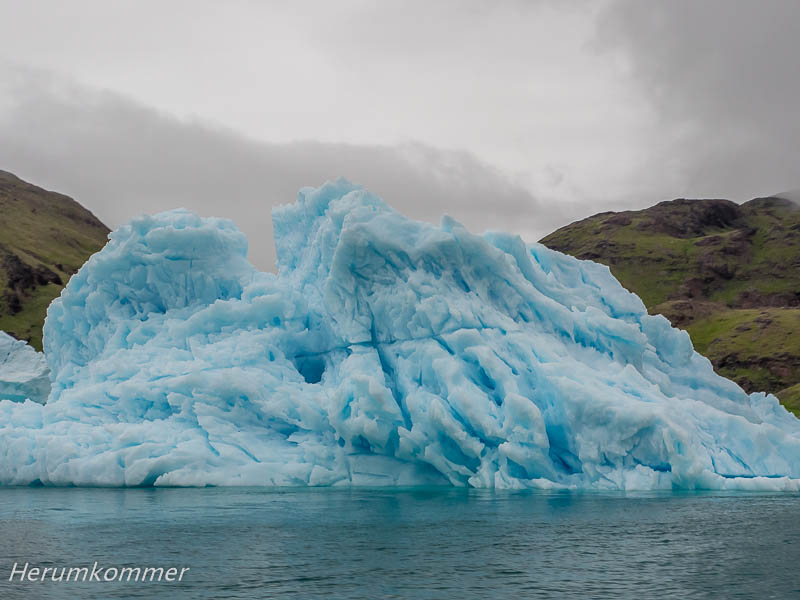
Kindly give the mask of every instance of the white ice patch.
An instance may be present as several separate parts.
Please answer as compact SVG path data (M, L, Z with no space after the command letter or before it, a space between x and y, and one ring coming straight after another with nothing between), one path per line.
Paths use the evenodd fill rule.
M0 399L22 402L27 399L44 404L50 391L50 385L49 372L44 354L37 352L26 343L15 339L4 332L0 330Z

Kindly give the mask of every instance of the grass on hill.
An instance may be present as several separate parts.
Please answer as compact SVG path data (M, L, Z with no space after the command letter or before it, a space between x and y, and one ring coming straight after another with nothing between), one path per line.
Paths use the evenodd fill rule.
M42 327L47 307L60 292L69 279L93 253L101 249L106 242L109 229L90 212L69 197L33 186L6 172L0 170L0 328L17 338L28 341L39 351L42 346Z
M795 385L782 391L777 394L783 405L797 416L800 417L800 384Z
M725 200L679 200L664 202L644 210L599 214L559 229L540 241L547 246L580 258L594 260L607 265L623 286L640 296L650 312L664 314L677 326L689 331L696 349L710 359L719 373L736 381L747 391L779 392L784 401L797 391L800 380L800 212L800 206L783 198L760 198L738 205Z

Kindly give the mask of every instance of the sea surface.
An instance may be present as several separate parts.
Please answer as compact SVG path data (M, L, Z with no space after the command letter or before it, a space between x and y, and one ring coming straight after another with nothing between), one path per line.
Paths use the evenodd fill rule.
M456 489L96 489L0 488L0 598L85 599L128 598L213 599L233 598L344 599L419 598L429 599L570 598L800 598L800 497L791 494L657 493L635 494L496 492ZM14 562L38 567L89 566L96 561L104 567L189 567L182 582L8 582Z

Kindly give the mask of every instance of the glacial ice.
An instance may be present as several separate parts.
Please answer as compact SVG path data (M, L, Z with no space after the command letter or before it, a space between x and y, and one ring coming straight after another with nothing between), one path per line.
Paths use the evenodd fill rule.
M53 385L47 403L17 402L19 394L1 387L0 416L0 483L59 485L451 485L495 488L694 489L800 489L800 422L768 394L746 394L734 383L715 374L708 360L693 351L689 337L660 316L649 316L639 298L625 290L603 265L575 259L505 233L475 235L447 216L438 227L409 220L366 191L341 180L301 191L296 202L273 210L279 274L261 273L246 261L247 239L229 220L201 218L182 209L137 219L111 234L109 244L84 265L49 309L45 327L45 351Z
M15 339L3 331L0 331L0 399L21 402L29 399L42 404L46 402L50 389L50 381L48 368L43 354L38 352L26 343Z

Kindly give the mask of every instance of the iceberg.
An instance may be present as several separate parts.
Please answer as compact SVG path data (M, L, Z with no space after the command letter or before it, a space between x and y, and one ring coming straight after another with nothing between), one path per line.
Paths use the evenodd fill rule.
M17 402L28 400L44 404L50 392L50 381L49 372L44 355L40 353L23 341L17 340L0 330L0 399L4 399Z
M341 180L301 190L296 202L273 210L278 274L260 272L247 261L247 239L231 222L178 210L138 218L111 234L105 249L91 257L49 308L43 335L52 386L47 402L19 401L19 393L0 390L0 485L187 486L224 485L382 486L447 485L489 488L652 489L800 489L800 422L770 394L747 394L734 383L715 374L709 361L694 351L687 333L673 328L664 317L649 315L639 298L622 287L605 266L575 259L502 232L476 235L446 216L439 227L406 219L366 190Z

